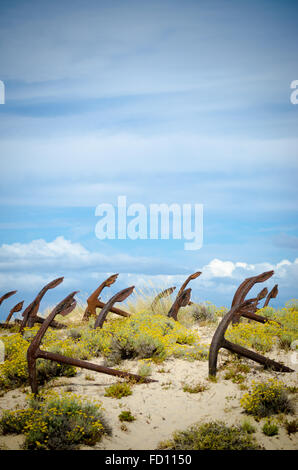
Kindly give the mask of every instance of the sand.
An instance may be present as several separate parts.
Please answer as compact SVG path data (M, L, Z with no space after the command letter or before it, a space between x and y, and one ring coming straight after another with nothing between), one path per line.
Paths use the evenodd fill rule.
M133 386L133 395L119 399L104 397L105 387L117 381L114 377L80 369L75 377L56 379L49 384L57 390L70 390L87 397L95 399L103 404L107 419L112 428L112 436L104 437L98 444L93 447L82 446L82 449L133 450L147 449L152 450L157 448L159 442L170 438L172 433L177 430L182 430L195 423L201 423L213 420L221 420L229 425L241 423L247 418L240 405L240 399L245 392L240 390L239 386L224 378L224 369L219 371L217 384L208 380L208 361L196 361L192 362L171 358L160 365L152 364L152 377L159 382L148 384L138 384ZM250 384L252 380L267 380L274 377L282 381L287 385L297 385L297 377L298 365L291 362L291 353L270 352L267 356L282 361L291 368L296 369L295 373L279 373L265 370L260 366L248 360L245 362L251 366L251 370L246 376L246 384ZM279 425L279 435L272 437L266 437L261 430L263 422L258 423L249 418L257 429L255 436L258 442L266 449L298 449L298 433L289 436L283 427ZM21 407L25 404L25 392L18 389L9 392L0 397L0 410ZM0 436L0 449L20 449L23 442L23 436ZM195 385L199 382L206 385L208 389L202 392L193 394L183 391L183 383ZM117 417L124 410L130 410L137 420L125 424L127 430L121 428L122 424ZM140 362L132 360L121 363L121 369L136 373ZM200 327L200 336L203 341L210 341L214 328ZM232 355L222 350L220 354L219 367ZM97 358L92 361L102 365L102 360ZM86 380L85 376L93 377L94 381Z

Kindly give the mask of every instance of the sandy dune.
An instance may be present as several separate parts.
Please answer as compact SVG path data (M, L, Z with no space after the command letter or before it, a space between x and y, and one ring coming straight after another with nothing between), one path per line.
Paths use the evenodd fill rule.
M77 377L56 379L51 385L60 390L71 390L77 393L102 402L108 421L112 427L113 432L112 436L105 437L94 447L98 449L107 449L111 450L124 449L155 449L161 440L168 439L174 430L181 430L192 424L197 422L201 423L217 419L222 420L228 424L241 423L246 417L240 405L240 399L243 393L237 384L223 378L224 370L219 371L217 384L208 380L208 363L204 361L191 362L178 359L170 359L161 365L152 364L152 376L158 383L133 385L133 395L118 400L104 396L105 387L116 382L114 377L83 370L78 370ZM266 380L272 377L276 377L288 385L297 385L297 364L291 364L291 354L279 353L278 358L291 367L296 369L295 373L288 374L266 371L260 366L250 361L251 371L246 377L246 384L250 384L252 380ZM262 424L253 422L257 429L256 438L266 449L294 449L298 447L298 435L293 434L289 437L283 427L279 426L279 436L266 437L261 430ZM25 402L25 393L19 389L8 392L0 398L0 410L8 408L22 407ZM19 449L22 443L22 436L0 436L0 448ZM130 410L137 420L131 423L126 423L127 430L122 430L118 415L122 410ZM197 394L185 393L182 388L183 383L195 385L199 382L206 384L208 389ZM136 373L138 366L138 361L123 361L121 368ZM200 328L200 336L205 341L211 338L211 330L207 328ZM219 366L230 357L228 353L224 351L220 354ZM94 381L86 380L86 374L93 377ZM270 357L277 358L277 353L270 353ZM101 359L96 359L92 362L102 363Z

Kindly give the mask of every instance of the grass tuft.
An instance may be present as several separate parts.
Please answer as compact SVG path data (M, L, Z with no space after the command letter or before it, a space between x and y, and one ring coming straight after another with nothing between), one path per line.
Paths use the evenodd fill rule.
M196 393L200 393L207 390L208 388L208 386L204 384L200 383L199 383L195 385L191 385L185 384L183 386L183 391L186 392L194 394Z
M278 434L278 426L270 421L271 420L267 419L262 428L262 432L267 436L274 436Z
M118 382L106 388L105 387L105 392L104 396L119 399L126 396L132 395L132 391L130 385L126 382Z
M122 411L119 415L118 417L121 422L125 421L127 422L131 422L135 420L135 418L128 409L127 411Z
M239 426L228 426L222 422L217 421L203 424L199 424L192 426L185 431L180 431L173 434L173 438L167 441L161 442L158 447L160 449L169 450L167 449L179 450L256 450L260 448L253 437Z

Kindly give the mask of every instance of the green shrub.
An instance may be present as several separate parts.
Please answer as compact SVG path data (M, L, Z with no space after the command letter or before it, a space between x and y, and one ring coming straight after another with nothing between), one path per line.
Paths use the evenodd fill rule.
M291 421L286 421L285 424L285 428L287 432L289 435L297 432L298 430L298 419L295 419Z
M144 378L150 376L152 372L152 368L151 368L150 364L146 363L141 363L143 364L140 364L138 369L137 374Z
M67 450L74 449L80 444L93 445L100 440L103 434L110 433L110 429L105 422L100 405L83 400L76 395L66 393L59 395L52 392L37 398L31 398L27 408L13 411L4 411L0 420L0 429L3 434L20 433L25 434L24 448L30 450Z
M226 380L230 380L234 383L240 384L244 382L245 378L242 374L238 373L233 369L230 369L225 373L224 378Z
M195 321L200 322L204 321L205 322L215 322L217 318L214 310L210 309L210 307L204 304L192 304L191 307L191 313Z
M235 364L237 371L237 372L248 373L249 373L251 369L248 365L237 361Z
M218 381L218 377L210 375L208 377L208 381L212 382L213 383L217 383Z
M79 340L82 336L82 333L80 329L78 328L72 328L68 331L68 335L71 339L75 340Z
M238 358L233 358L233 360L228 362L229 364L225 371L224 378L226 380L230 380L234 383L241 384L245 381L245 376L242 374L248 374L246 373L250 372L250 367L246 364L242 363ZM225 364L221 367L226 367L226 362Z
M104 396L113 398L120 399L125 396L128 396L132 394L132 391L130 385L126 382L118 382L115 384L113 384L105 389L105 394Z
M271 378L268 382L263 382L253 383L252 389L248 393L244 394L241 400L241 406L245 409L246 413L251 414L257 417L266 417L280 413L293 413L293 405L287 394L287 390L283 383Z
M93 376L89 374L85 374L85 380L88 381L95 381L95 380L94 376Z
M286 351L288 351L290 350L293 339L293 335L290 333L288 333L284 332L286 333L281 333L279 337L279 342L278 344L280 348Z
M172 355L176 358L180 358L188 361L191 362L198 360L199 361L204 361L208 360L209 351L209 347L206 345L196 345L193 347L186 347L177 349Z
M76 368L73 366L65 364L61 364L57 362L44 359L37 359L37 375L39 384L43 384L47 382L51 379L55 377L72 377L76 375Z
M185 384L183 386L183 391L194 394L192 393L199 393L204 391L208 389L208 386L204 384L199 383L195 385L191 385Z
M236 426L228 426L221 422L210 422L212 423L199 424L192 426L185 431L175 432L172 440L161 442L158 448L161 449L188 450L253 450L260 449L254 438L240 427Z
M256 428L248 420L244 420L242 424L241 425L242 430L245 432L249 434L255 433L256 432Z
M195 322L206 322L210 323L217 322L218 318L223 315L228 311L223 307L219 309L214 305L209 302L208 302L198 304L194 303L193 302L189 308L189 311L193 318Z
M278 434L278 427L277 425L273 423L268 419L265 423L262 428L262 432L267 436L274 436Z
M119 415L118 417L121 422L125 421L127 422L131 422L135 420L135 418L128 409L127 411L122 411Z

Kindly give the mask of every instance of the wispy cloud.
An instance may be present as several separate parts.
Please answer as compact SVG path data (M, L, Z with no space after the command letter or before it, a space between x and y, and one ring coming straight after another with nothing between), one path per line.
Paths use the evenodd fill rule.
M3 272L9 272L13 271L20 272L28 271L29 272L46 273L51 272L56 273L71 272L96 271L104 273L112 271L116 271L140 273L151 273L158 272L162 273L173 272L186 272L185 268L165 260L143 256L131 256L124 253L107 254L99 252L93 252L86 249L82 244L72 242L61 236L51 242L47 242L42 239L32 241L28 243L23 243L3 244L0 248L0 270Z
M0 21L1 77L6 86L6 103L0 110L1 170L1 228L0 267L3 288L15 280L30 291L52 276L65 273L70 287L82 283L85 291L108 271L121 271L124 282L140 282L154 276L157 281L180 282L185 273L202 265L204 273L196 283L202 297L229 302L233 290L241 279L272 266L284 287L284 295L295 296L297 263L292 259L297 242L295 221L297 217L297 108L290 103L290 82L296 78L297 5L292 1L276 2L269 9L266 1L236 2L179 0L119 1L75 0L70 7L66 0L16 2L2 0ZM120 194L126 194L129 203L204 203L204 246L196 256L189 257L179 245L171 242L156 244L100 244L94 234L94 208L102 202L115 204Z
M61 275L65 275L67 283L64 287L78 288L86 291L86 286L97 282L112 272L121 272L120 285L127 283L133 284L140 288L148 286L158 288L162 286L179 285L194 268L190 265L182 267L157 258L149 258L118 253L108 256L102 253L88 250L80 243L74 243L61 236L50 242L41 239L25 243L3 244L0 248L0 270L3 289L16 286L31 292L37 290L39 285ZM293 261L282 260L278 263L261 262L256 264L251 264L241 261L235 262L214 258L206 264L196 268L202 270L202 274L191 286L198 292L210 293L213 289L216 293L216 298L226 287L226 294L233 291L243 279L273 269L275 273L274 278L270 279L269 286L278 281L280 286L290 288L297 285L298 279L298 258Z

